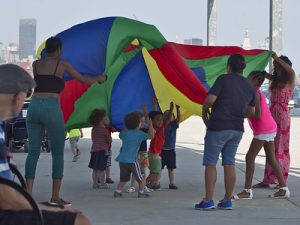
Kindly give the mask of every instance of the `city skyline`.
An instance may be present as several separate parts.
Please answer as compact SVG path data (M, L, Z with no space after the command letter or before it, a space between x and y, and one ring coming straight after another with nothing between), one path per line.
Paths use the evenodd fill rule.
M21 18L35 18L37 21L37 35L36 48L47 38L60 32L74 25L98 18L110 16L122 16L135 19L155 25L169 41L176 41L176 39L183 43L184 39L201 38L206 44L206 14L207 0L191 0L174 2L169 0L162 1L154 0L150 2L139 0L101 2L94 0L73 2L69 0L62 1L54 0L50 1L44 0L31 0L23 1L11 0L2 3L3 9L14 9L14 14L9 10L4 10L0 15L0 42L7 44L11 42L18 42L18 23ZM249 30L249 36L252 48L258 48L260 43L268 36L269 0L262 1L260 0L244 1L228 0L217 0L217 7L218 11L217 20L217 45L231 45L240 46L243 41L246 29ZM298 45L298 31L294 28L293 23L296 17L300 2L295 0L285 0L283 3L283 53L289 56L293 62L294 68L298 75L300 71L300 54L295 47Z

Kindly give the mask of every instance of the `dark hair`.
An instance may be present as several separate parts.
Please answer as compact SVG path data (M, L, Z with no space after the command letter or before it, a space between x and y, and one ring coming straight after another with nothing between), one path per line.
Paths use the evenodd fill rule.
M140 113L134 112L130 112L132 113L127 114L124 119L124 121L125 125L128 130L136 129L139 126L140 122L140 118L141 118L139 114Z
M56 37L51 37L47 39L46 42L45 46L47 53L52 53L56 51L57 50L62 48L62 40L61 42L60 38Z
M254 80L257 80L258 82L258 87L260 87L263 83L265 79L266 71L253 71L247 76L250 77Z
M231 66L230 67L233 73L243 73L244 68L245 70L246 65L245 60L243 56L239 54L234 54L229 57L227 62L227 66Z
M89 120L89 122L92 126L96 126L99 125L100 121L106 116L106 111L102 109L96 109L94 110L93 110L89 117L88 122Z
M163 113L159 111L152 111L149 113L149 117L151 120L155 120L153 119L158 115L162 115L163 117Z
M282 69L281 73L279 74L277 70L274 68L273 76L273 80L271 82L270 89L271 91L277 88L281 88L285 86L285 85L289 83L290 79L290 77L285 73L287 73L286 71ZM283 56L283 55L279 57L281 59L290 66L292 67L292 63L287 56ZM277 66L281 67L275 60L273 63L279 65Z

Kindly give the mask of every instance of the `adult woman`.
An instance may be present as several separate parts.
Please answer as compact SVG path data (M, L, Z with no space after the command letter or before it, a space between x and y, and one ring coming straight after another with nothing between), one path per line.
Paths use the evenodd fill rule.
M60 59L62 44L61 40L56 37L50 37L46 42L47 57L43 59L35 61L33 64L34 78L37 84L37 86L29 107L27 117L27 125L29 140L29 152L26 160L25 171L25 175L28 191L31 195L34 181L37 162L39 157L44 130L46 128L52 148L52 174L53 182L51 199L49 203L55 205L72 205L68 202L63 200L59 195L63 173L63 163L64 139L65 133L63 116L60 108L59 95L64 90L64 83L63 76L64 72L68 72L72 77L82 83L86 83L91 84L95 82L103 82L106 80L106 76L100 75L96 77L86 77L77 72L67 61Z
M274 70L273 75L267 74L266 78L267 78L271 81L270 88L271 95L270 102L270 110L275 121L277 125L277 132L275 140L275 150L276 158L279 164L283 174L286 185L287 185L288 174L290 165L289 145L290 133L290 115L288 107L289 100L291 99L295 83L295 73L292 68L292 64L288 57L284 56L278 57L275 53L272 55L273 59ZM278 181L270 165L266 162L264 177L263 181L253 186L253 188L260 188L269 187L270 184L278 184Z

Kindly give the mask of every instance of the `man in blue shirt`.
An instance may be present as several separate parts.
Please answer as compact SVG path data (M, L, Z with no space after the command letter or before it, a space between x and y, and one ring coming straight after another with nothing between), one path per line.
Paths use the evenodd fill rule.
M207 125L207 130L205 140L203 163L205 167L205 183L206 195L200 203L195 205L195 209L210 209L215 208L213 199L213 195L217 177L216 165L220 154L222 155L222 164L224 168L224 174L225 192L224 199L218 203L218 208L232 210L232 204L231 199L236 180L235 167L235 157L238 146L244 131L243 123L245 118L254 114L255 110L255 90L251 85L247 79L242 76L243 71L246 66L245 60L243 56L239 54L234 54L229 57L227 63L227 74L220 75L210 90L204 103L202 116ZM208 109L211 108L211 113Z

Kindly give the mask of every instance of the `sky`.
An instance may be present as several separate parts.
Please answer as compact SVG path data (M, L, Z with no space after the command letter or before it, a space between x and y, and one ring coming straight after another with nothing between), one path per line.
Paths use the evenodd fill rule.
M176 41L177 36L182 43L185 38L202 38L205 45L206 39L207 0L98 0L0 0L0 42L7 44L11 42L18 42L19 24L19 19L26 18L35 18L37 21L37 45L48 38L74 25L94 19L111 16L121 16L139 20L156 26L168 41ZM245 34L245 30L248 29L252 48L258 48L258 42L265 39L269 33L269 0L217 0L217 45L234 46L240 46L243 40ZM283 0L283 49L282 53L288 56L292 60L294 69L296 74L300 74L300 53L298 45L300 29L295 25L300 7L300 0Z

